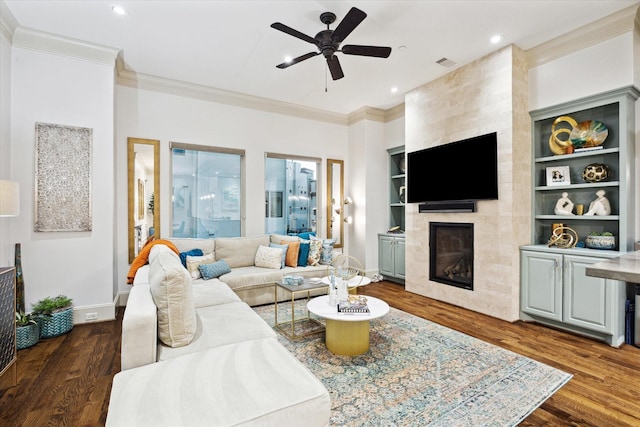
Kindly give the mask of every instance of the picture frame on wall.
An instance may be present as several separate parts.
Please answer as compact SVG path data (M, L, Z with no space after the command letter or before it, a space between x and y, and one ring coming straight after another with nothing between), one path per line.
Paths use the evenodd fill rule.
M546 168L546 186L555 186L568 185L571 183L570 174L570 170L569 166L554 166Z

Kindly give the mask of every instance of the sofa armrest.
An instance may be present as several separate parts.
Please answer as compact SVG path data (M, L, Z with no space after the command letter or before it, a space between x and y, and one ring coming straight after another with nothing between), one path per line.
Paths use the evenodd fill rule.
M123 318L122 325L121 364L121 371L153 363L157 361L157 308L152 297L149 284L138 284L131 288Z

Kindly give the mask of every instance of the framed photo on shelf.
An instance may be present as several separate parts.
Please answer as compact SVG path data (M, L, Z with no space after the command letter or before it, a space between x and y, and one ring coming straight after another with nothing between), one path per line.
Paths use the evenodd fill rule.
M546 185L551 186L568 185L571 183L570 176L570 171L569 166L555 166L551 167L546 167Z

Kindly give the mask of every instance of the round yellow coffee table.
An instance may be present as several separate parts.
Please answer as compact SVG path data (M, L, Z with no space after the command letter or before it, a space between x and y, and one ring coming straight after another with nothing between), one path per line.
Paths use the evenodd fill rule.
M310 312L319 317L326 319L326 346L333 354L353 356L366 353L369 349L369 344L370 320L384 316L389 312L389 307L387 303L379 299L367 296L367 302L370 312L369 314L339 314L336 307L329 304L329 296L325 295L313 299L308 302L307 307Z

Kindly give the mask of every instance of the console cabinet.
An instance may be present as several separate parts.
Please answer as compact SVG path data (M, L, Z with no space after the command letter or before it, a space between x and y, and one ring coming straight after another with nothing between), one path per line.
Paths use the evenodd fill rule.
M624 319L626 292L626 283L586 276L586 266L597 262L616 257L633 249L635 234L635 198L637 193L634 163L635 159L635 102L640 93L635 87L631 86L531 112L532 124L532 226L531 245L521 246L521 319L535 321L600 339L616 347L624 343ZM608 128L608 135L601 148L567 154L558 151L558 146L550 142L554 120L563 116L569 116L579 123L590 120L602 122ZM578 247L567 248L548 246L555 224L561 224L575 231L578 237ZM590 249L582 246L591 232L611 232L617 240L614 250ZM612 206L610 215L585 215L578 212L575 206L583 205L585 214L601 189ZM610 172L608 178L599 182L586 182L582 176L583 168L594 163L605 164ZM574 211L558 215L553 210L564 192L574 205ZM558 182L547 182L548 170L568 171L568 179ZM561 139L566 141L568 134L564 133Z
M521 317L525 320L533 320L563 329L600 339L615 347L620 346L624 341L624 306L626 295L626 286L624 282L587 276L586 271L587 266L608 259L578 254L563 254L552 251L529 250L525 249L521 251Z
M405 237L402 235L380 233L378 239L378 249L379 272L387 280L404 283L405 275Z

